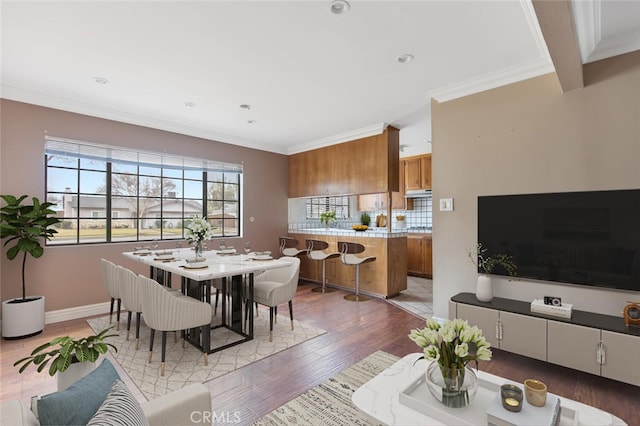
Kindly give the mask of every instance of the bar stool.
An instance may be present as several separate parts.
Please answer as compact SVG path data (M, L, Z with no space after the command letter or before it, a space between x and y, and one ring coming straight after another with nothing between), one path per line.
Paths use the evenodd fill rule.
M326 260L341 256L339 252L328 252L323 251L329 247L329 245L326 241L309 239L306 241L308 258L314 261L322 261L322 286L313 288L311 291L315 292L328 293L335 291L335 289L326 287Z
M355 294L351 294L344 296L344 300L355 301L357 302L370 300L365 296L361 296L359 293L359 279L360 265L364 263L372 262L376 260L376 256L362 257L354 255L365 251L365 248L362 244L350 242L338 242L338 246L340 249L341 260L343 264L355 266L355 283L356 289Z
M305 248L301 250L297 248L298 242L296 239L289 237L279 237L279 241L280 251L283 256L292 257L296 257L301 254L306 252Z

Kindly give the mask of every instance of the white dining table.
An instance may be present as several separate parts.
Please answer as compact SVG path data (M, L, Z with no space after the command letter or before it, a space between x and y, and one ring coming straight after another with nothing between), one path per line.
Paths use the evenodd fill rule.
M246 254L231 254L213 250L204 252L202 261L197 264L203 267L190 269L188 260L193 261L195 257L194 249L182 248L180 249L142 250L121 253L127 258L146 265L150 267L150 276L161 284L170 286L172 274L182 278L181 288L184 293L193 297L210 302L212 279L222 279L223 285L222 310L222 321L220 325L212 326L212 331L221 326L239 335L240 339L221 345L215 345L214 339L200 339L199 329L190 330L186 338L191 344L208 353L216 352L253 339L253 282L255 274L267 270L290 266L290 258L269 259L264 256L258 256L254 253ZM248 300L247 307L248 324L246 330L243 327L242 308L244 300ZM226 293L231 295L231 304L230 315L227 315ZM247 285L246 292L243 284L245 276ZM202 343L209 340L209 346Z

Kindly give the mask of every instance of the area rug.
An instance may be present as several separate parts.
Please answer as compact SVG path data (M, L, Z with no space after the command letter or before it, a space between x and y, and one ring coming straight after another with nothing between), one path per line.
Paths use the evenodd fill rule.
M286 316L278 316L278 321L274 324L273 341L269 343L269 311L261 308L259 316L254 318L254 339L212 354L208 355L208 366L204 366L203 353L188 343L183 349L179 334L175 343L173 333L168 333L164 377L160 377L161 343L161 334L156 332L152 364L147 363L150 331L143 321L141 325L139 350L135 351L135 315L131 328L130 339L126 341L126 315L121 321L119 335L108 340L118 348L117 354L110 349L110 354L128 375L144 396L149 400L197 382L203 383L296 345L326 333L326 331L295 320L293 332L290 326L290 319ZM232 334L222 327L212 331L211 343L229 342ZM91 328L97 332L109 327L109 316L86 320ZM218 317L213 323L220 322Z
M377 351L331 378L278 408L266 416L258 420L254 425L265 426L299 425L320 426L330 425L335 426L371 425L377 425L364 417L351 401L353 393L361 386L393 364L400 358L382 351Z

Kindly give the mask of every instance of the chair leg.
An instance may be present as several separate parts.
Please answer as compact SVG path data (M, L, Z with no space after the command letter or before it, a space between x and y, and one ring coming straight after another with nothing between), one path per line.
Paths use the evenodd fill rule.
M148 363L151 363L152 359L153 344L154 344L155 331L156 330L152 329L150 331L150 343L148 357Z
M136 339L135 350L138 350L139 348L139 336L140 326L141 316L141 312L137 312L136 315Z
M269 309L270 317L270 326L269 341L272 342L273 331L274 313L274 307L270 307Z
M217 309L219 297L219 291L220 290L216 289L215 301L214 306L214 316L216 316Z
M111 298L110 301L110 311L109 324L113 323L112 322L112 318L114 309L115 298Z
M349 294L343 297L346 300L358 302L365 301L369 300L369 298L365 296L361 296L359 293L359 289L360 265L356 263L355 268L355 294Z
M210 323L205 325L201 327L202 340L202 344L204 355L204 365L208 367L208 353L210 346Z
M165 371L165 361L166 347L166 343L167 331L162 331L162 340L161 361L161 375L163 378Z
M125 340L128 341L129 339L131 322L132 320L132 312L130 311L128 311L127 318L127 325L126 336Z
M291 330L294 330L294 326L293 315L292 301L291 300L288 302L289 308L290 317L291 323Z
M121 300L119 297L117 300L117 316L116 327L116 331L119 331L120 321L121 304Z
M275 318L274 322L277 323L277 306L275 306L274 309Z

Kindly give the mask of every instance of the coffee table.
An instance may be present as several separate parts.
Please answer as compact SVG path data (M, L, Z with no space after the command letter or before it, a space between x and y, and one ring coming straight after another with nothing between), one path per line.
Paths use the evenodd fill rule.
M390 367L366 383L353 394L352 401L357 408L373 421L389 425L398 425L407 426L416 425L487 424L486 411L493 398L488 394L481 395L480 391L470 406L463 408L450 409L440 406L426 414L410 407L400 401L400 393L425 374L428 362L424 360L414 361L420 357L421 353L413 353L402 358ZM561 412L560 425L600 425L623 426L627 424L621 419L604 411L561 396ZM504 378L478 370L477 375L479 380L499 386L510 381ZM429 393L425 398L431 397L437 402ZM475 420L470 424L469 419Z

